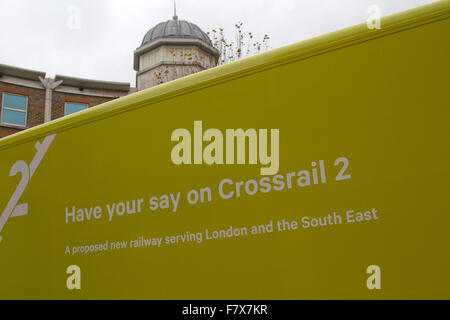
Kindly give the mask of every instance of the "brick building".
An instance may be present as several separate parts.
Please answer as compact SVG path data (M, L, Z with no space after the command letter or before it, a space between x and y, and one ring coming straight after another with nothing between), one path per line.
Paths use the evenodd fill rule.
M105 102L127 95L133 91L128 83L120 83L90 80L56 75L54 79L46 77L45 73L0 64L0 138L44 123Z

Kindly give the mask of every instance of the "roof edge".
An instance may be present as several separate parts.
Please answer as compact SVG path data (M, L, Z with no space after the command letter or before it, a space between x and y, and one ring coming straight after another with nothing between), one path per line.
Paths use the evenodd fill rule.
M29 69L26 69L8 65L2 64L0 64L0 75L6 75L14 77L22 78L23 79L39 81L39 77L45 78L46 74L45 72L37 71Z
M104 81L79 78L60 75L55 75L55 81L62 80L64 85L84 88L101 90L122 91L130 91L130 83L116 82Z

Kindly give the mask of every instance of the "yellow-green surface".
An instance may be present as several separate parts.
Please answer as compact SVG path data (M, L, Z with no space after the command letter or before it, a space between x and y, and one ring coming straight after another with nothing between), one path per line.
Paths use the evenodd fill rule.
M35 143L52 134L56 136L17 204L28 203L28 215L9 218L0 234L0 298L89 298L203 299L406 298L450 298L450 186L450 66L450 1L440 2L383 19L381 30L368 30L365 24L279 49L138 93L4 139L0 140L0 215L21 180L21 174L9 177L11 168L19 159L29 165L36 154ZM221 199L217 186L226 177L236 182L262 178L258 166L242 165L206 166L175 166L171 160L171 133L178 128L193 129L194 120L202 120L204 129L263 128L280 130L280 174L310 170L312 161L324 160L327 182L300 188L294 179L292 189ZM203 234L203 242L106 251L75 256L65 254L66 247L105 243L184 234L188 232ZM204 231L259 225L282 219L300 222L298 230L265 234L206 241ZM65 224L65 210L73 206L79 209L100 206L103 210L101 219ZM144 198L142 213L114 216L109 223L107 204ZM150 210L149 198L180 192L178 210ZM343 217L343 224L307 229L302 227L301 219L323 217L335 212ZM66 267L77 264L81 268L82 290L69 291L66 286ZM189 206L185 196L190 190L211 187L213 201ZM379 220L345 223L346 210L367 211L376 208ZM381 290L368 290L366 268L371 265L381 266ZM340 168L334 166L334 161L341 157L349 158L351 180L335 181Z

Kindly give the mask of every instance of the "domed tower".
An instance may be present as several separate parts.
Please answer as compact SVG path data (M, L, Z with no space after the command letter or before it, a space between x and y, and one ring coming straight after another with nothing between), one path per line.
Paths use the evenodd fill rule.
M172 19L158 24L147 32L140 47L135 50L134 55L134 68L137 72L136 82L137 90L139 91L204 70L217 66L219 52L213 46L207 34L196 25L187 21L177 19L176 10Z

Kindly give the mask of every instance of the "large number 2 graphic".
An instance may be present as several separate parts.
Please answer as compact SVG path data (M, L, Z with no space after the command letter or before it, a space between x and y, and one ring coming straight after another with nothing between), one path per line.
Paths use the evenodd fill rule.
M15 217L29 214L28 213L28 203L18 204L20 198L24 192L29 182L36 170L46 153L50 145L53 141L56 135L56 133L45 138L42 144L39 142L35 143L36 154L29 166L22 160L16 162L11 168L9 176L11 177L21 173L22 177L17 187L0 217L0 233L10 217ZM3 240L0 234L0 242Z

